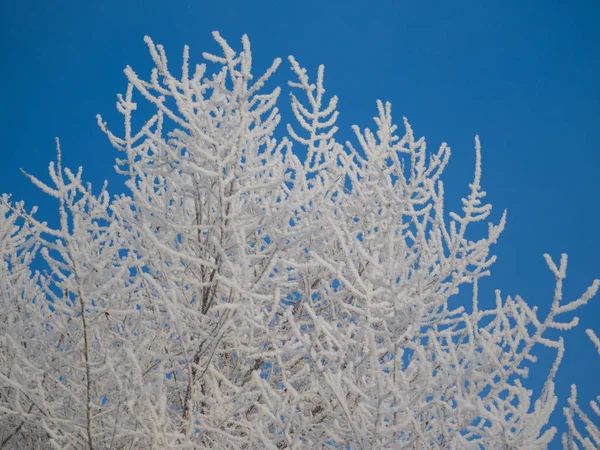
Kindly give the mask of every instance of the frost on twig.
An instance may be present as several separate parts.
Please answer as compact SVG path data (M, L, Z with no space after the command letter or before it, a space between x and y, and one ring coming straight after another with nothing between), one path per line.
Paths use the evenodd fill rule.
M568 432L563 434L562 439L563 448L566 450L573 450L578 449L593 450L600 447L600 428L597 423L600 419L600 395L597 396L595 400L590 400L589 405L592 413L588 414L579 405L577 399L577 386L571 385L571 395L568 401L568 406L562 409L567 422ZM600 341L592 329L587 329L586 332L600 355Z

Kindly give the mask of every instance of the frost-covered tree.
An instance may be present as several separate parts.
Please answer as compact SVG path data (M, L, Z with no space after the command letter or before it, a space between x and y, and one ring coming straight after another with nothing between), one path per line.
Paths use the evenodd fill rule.
M279 132L280 116L276 104L281 89L265 92L265 83L281 63L278 58L262 76L253 77L249 40L238 54L215 32L223 56L203 54L214 71L203 65L190 67L187 46L180 77L171 74L164 49L146 38L155 67L147 81L127 67L128 89L116 105L124 120L124 132L112 132L99 116L99 125L122 156L114 167L126 178L127 194L110 197L105 185L98 195L75 173L62 166L60 155L49 169L51 184L27 176L58 204L58 226L51 228L23 205L3 196L0 209L0 448L137 449L200 448L230 449L357 448L543 449L554 438L555 430L546 426L557 402L553 384L565 347L551 330L567 331L578 323L563 317L586 303L600 287L597 279L578 300L562 300L567 261L564 254L558 265L547 255L545 259L557 282L549 315L542 317L521 298L496 296L493 309L479 307L478 283L496 259L489 251L504 229L505 217L487 227L486 236L474 239L471 228L492 213L481 187L481 149L477 137L475 174L460 212L445 212L442 174L451 156L448 145L428 154L424 138L416 139L406 119L403 135L392 120L391 105L377 102L376 131L354 127L357 145L336 140L337 98L325 96L323 66L311 82L306 70L290 57L294 81L289 83L294 122ZM539 346L554 348L557 358L538 397L524 386ZM137 130L131 119L138 106L135 99L153 107L152 117ZM566 412L569 425L575 412L587 422L592 440L598 431L572 399ZM573 426L564 446L583 439ZM472 302L460 302L458 292L468 292Z

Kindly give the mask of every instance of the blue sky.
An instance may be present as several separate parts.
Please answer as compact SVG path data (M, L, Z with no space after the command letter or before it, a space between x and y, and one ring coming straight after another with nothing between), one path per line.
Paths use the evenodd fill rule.
M66 166L83 166L88 179L98 187L106 177L116 194L122 181L112 172L115 153L96 125L95 115L100 112L115 131L122 125L115 108L116 94L127 88L122 69L128 64L145 76L151 63L142 38L146 34L165 46L173 66L179 66L183 44L190 44L192 60L199 61L203 51L218 52L210 32L217 29L237 49L243 32L249 35L254 50L255 70L264 70L274 57L292 55L314 73L319 63L325 63L326 90L339 96L341 138L352 138L349 128L352 124L372 127L376 99L392 102L397 122L407 115L417 135L425 135L432 150L445 140L454 151L445 179L449 208L458 206L458 197L467 193L474 163L473 136L479 133L483 148L483 183L498 219L503 209L508 208L508 226L496 249L499 259L481 293L491 299L495 287L510 295L518 293L546 313L552 297L553 279L541 256L548 251L557 261L561 252L569 253L570 262L565 292L567 299L580 294L595 277L600 277L600 188L598 143L600 138L600 36L595 26L600 19L600 8L591 1L422 2L418 1L177 1L133 0L129 1L22 0L0 3L0 51L3 59L0 81L4 89L0 111L0 191L41 207L41 215L52 220L55 206L21 176L19 167L45 179L47 164L54 156L54 136L60 137ZM582 400L599 394L592 375L600 372L600 359L584 334L584 328L593 328L600 335L600 297L580 312L581 326L566 335L567 352L557 380L559 395L566 399L570 382L578 383ZM290 75L285 63L274 80L282 84ZM560 414L554 414L556 424L563 422Z

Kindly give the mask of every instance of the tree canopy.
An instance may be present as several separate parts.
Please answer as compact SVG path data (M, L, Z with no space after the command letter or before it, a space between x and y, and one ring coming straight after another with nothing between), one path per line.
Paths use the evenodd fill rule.
M551 310L544 318L520 296L504 297L497 291L493 309L479 305L478 282L489 274L495 258L491 252L505 226L506 212L497 223L486 223L492 211L481 185L481 148L476 136L474 177L459 212L445 212L442 175L451 155L447 144L430 153L404 118L402 132L392 119L391 104L378 101L374 131L354 126L355 144L337 141L337 98L325 94L323 65L313 80L294 58L289 58L294 80L289 85L294 121L282 131L277 103L281 90L265 91L265 84L281 63L278 58L263 75L253 76L250 43L244 35L239 54L216 32L223 55L203 54L207 63L191 67L186 46L180 76L171 74L164 48L146 39L155 67L147 81L127 67L128 88L116 105L124 120L124 131L114 133L100 116L98 124L121 155L115 169L126 178L127 193L111 197L106 185L96 194L78 172L63 167L57 142L57 161L49 165L50 184L28 174L29 179L57 202L60 221L54 228L37 218L35 209L2 196L0 211L0 448L157 448L279 449L288 448L428 448L543 449L557 433L546 425L557 401L553 381L565 349L562 338L555 338L551 330L567 331L578 323L567 314L588 303L600 286L598 279L577 299L561 298L568 257L545 259L557 282ZM570 432L563 437L564 448L600 446L600 430L577 404L575 387L565 415ZM555 360L539 396L527 388L527 375L541 345L555 350ZM136 130L132 120L140 101L155 109L151 118ZM456 298L471 291L469 304ZM42 258L45 269L37 270L34 261ZM586 428L579 433L576 417Z

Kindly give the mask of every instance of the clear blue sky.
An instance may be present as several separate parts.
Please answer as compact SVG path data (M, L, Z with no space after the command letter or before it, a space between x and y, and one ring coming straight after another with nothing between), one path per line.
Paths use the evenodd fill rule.
M165 46L173 66L179 66L183 44L190 44L192 60L200 61L202 51L218 51L210 32L217 29L237 49L241 35L247 32L253 45L256 71L265 69L274 57L292 54L313 72L321 62L326 65L326 88L340 97L342 136L350 138L349 125L372 126L376 98L392 102L398 122L407 115L416 133L427 137L431 149L447 140L454 152L445 179L450 205L456 207L458 196L466 193L474 162L473 135L480 134L483 147L483 182L498 218L504 208L508 209L508 226L497 247L498 261L481 294L491 297L496 287L506 294L518 293L546 313L552 294L554 281L541 256L548 251L556 260L563 251L569 253L570 261L566 290L567 297L579 295L594 277L600 277L600 196L599 157L600 125L600 8L592 1L465 1L443 2L399 1L165 1L20 0L0 2L2 106L0 110L0 192L13 192L14 198L40 205L43 217L52 218L54 205L25 180L18 168L45 178L47 163L54 158L53 137L60 136L65 163L71 167L83 166L88 179L98 186L107 177L117 193L121 181L112 173L115 153L96 125L95 114L101 113L116 131L122 125L115 109L116 94L127 88L122 70L127 64L146 76L151 63L142 39L146 33ZM566 336L567 352L558 377L558 394L566 399L570 382L579 383L581 398L587 400L600 392L593 375L600 374L600 359L582 331L590 327L600 333L600 297L580 313L581 327ZM276 78L284 82L289 73L285 63ZM559 411L552 422L563 423ZM533 374L533 384L543 382Z

